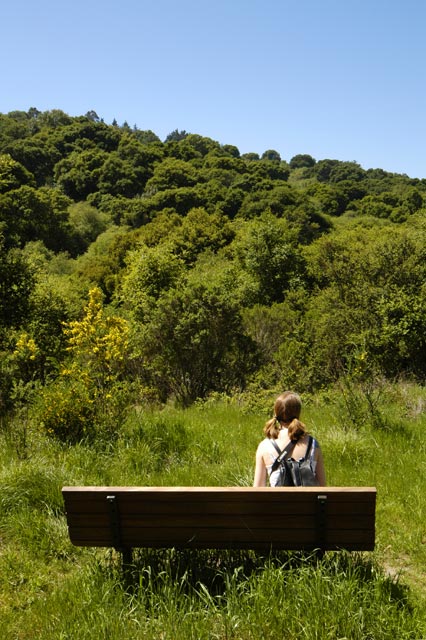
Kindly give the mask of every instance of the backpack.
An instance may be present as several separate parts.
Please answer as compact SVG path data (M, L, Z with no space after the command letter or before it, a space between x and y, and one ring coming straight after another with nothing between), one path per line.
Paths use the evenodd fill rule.
M290 442L282 452L275 441L271 439L273 445L279 454L272 466L271 473L279 468L280 472L280 482L275 486L318 486L319 484L312 466L311 451L313 443L313 437L309 436L308 444L306 453L304 457L297 460L290 457L297 441Z

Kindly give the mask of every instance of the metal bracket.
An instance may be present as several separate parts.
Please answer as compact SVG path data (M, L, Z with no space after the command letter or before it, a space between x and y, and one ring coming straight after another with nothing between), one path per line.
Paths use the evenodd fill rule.
M317 495L317 513L316 517L317 537L319 544L319 548L323 549L326 543L327 533L327 514L326 510L327 502L327 495L323 494Z
M122 541L120 520L120 516L118 506L118 500L116 495L107 495L106 499L109 506L111 532L113 541L114 548L122 554L122 559L123 569L125 572L132 563L133 559L132 548L123 545Z
M106 499L109 506L110 520L111 531L113 542L114 549L121 550L122 546L121 537L121 531L117 497L114 495L107 495Z

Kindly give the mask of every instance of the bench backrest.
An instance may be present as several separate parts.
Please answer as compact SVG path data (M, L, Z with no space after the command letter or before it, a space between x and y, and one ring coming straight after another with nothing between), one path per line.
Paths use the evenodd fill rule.
M376 489L363 487L288 488L218 487L62 487L70 538L76 546L112 546L119 549L136 547L231 548L263 550L274 549L302 550L323 549L373 550L375 542L375 517Z

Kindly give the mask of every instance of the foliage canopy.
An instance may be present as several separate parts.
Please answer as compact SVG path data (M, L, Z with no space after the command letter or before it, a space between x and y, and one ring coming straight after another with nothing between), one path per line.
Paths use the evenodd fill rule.
M236 146L176 129L162 142L154 132L106 123L93 111L73 118L59 110L43 111L0 113L0 340L3 380L0 386L3 411L13 406L13 389L20 384L40 384L48 390L61 382L61 369L69 368L74 382L82 383L83 361L104 391L108 370L130 403L144 403L147 398L174 399L186 404L214 392L232 393L248 388L295 386L302 392L328 387L349 371L354 360L362 354L375 376L412 376L423 383L426 371L426 281L425 277L426 181L377 169L364 169L357 163L297 154L287 162L273 149L241 155ZM97 360L83 355L83 343L100 326L97 314L89 314L95 290L101 316L114 318L116 335L127 342L113 375L106 346L98 345ZM22 345L33 346L26 368L13 354ZM84 341L64 348L72 326ZM111 347L113 326L102 335Z

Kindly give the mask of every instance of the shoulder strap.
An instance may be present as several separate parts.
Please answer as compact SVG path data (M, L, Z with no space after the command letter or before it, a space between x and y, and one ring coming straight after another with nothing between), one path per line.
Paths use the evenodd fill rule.
M294 448L298 441L291 441L284 450L281 450L273 439L270 439L272 444L278 453L279 454L273 463L271 470L271 472L275 471L278 467L283 459L286 459L292 452ZM305 454L304 459L305 460L309 459L310 454L313 443L313 437L309 435L308 440L307 449Z
M310 454L313 443L313 437L311 436L309 436L307 448L304 458L305 460L309 459Z
M278 456L273 463L271 470L271 472L275 471L278 467L283 459L290 455L296 445L297 441L292 441L288 444L284 450L281 450L273 439L271 439L271 442L277 451L279 455Z

